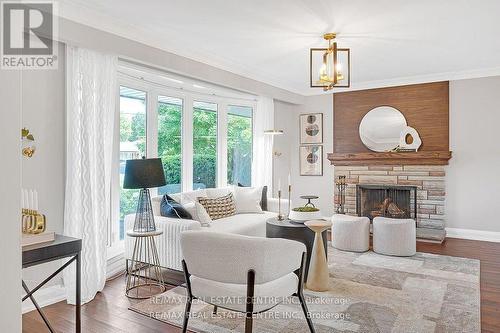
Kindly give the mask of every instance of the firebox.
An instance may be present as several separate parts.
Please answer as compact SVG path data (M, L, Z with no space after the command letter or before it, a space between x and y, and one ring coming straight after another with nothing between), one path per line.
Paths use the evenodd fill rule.
M394 218L412 218L416 220L417 212L417 187L413 186L372 185L363 185L361 184L356 186L356 211L358 216L365 216L372 220L378 216Z

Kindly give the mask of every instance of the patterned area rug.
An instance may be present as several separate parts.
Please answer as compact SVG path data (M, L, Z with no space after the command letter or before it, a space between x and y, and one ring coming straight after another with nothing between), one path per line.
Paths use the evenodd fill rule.
M317 332L399 332L403 333L448 332L480 332L480 262L476 260L422 253L406 258L384 256L369 252L359 254L341 251L329 248L330 291L321 293L304 290L309 309ZM254 321L254 332L309 332L297 299L293 297L286 302L265 313L258 315ZM217 332L244 332L244 315L220 309L216 315L212 314L213 306L196 300L192 308L193 313L189 323L189 330L202 333ZM185 302L185 288L177 287L158 296L134 305L130 309L155 319L181 327Z

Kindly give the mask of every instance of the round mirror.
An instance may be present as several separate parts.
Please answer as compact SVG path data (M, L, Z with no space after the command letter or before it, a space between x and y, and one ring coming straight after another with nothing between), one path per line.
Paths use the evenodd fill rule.
M398 146L400 139L401 132L407 125L406 119L400 111L390 106L380 106L369 111L363 118L359 127L359 134L362 141L365 146L372 151L381 152L391 151Z

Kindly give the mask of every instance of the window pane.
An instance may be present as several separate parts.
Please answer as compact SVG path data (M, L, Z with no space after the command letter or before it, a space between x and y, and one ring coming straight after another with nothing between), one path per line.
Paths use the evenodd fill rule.
M158 189L158 194L171 193L176 193L181 192L182 167L181 160L182 162L181 150L182 146L181 135L182 122L183 100L178 98L162 96L158 96L158 155L162 160L164 168L167 185Z
M124 239L124 217L128 214L135 213L139 192L138 190L123 189L123 182L126 160L131 159L137 159L146 156L146 93L141 91L121 86L120 89L120 205L119 238L120 240Z
M199 102L195 101L193 104L193 189L206 188L212 188L216 187L217 143L217 104L213 103Z
M227 140L228 154L227 173L228 184L237 184L239 183L245 186L251 186L251 180L252 148L252 107L236 106L230 106L228 107L227 126L228 136Z

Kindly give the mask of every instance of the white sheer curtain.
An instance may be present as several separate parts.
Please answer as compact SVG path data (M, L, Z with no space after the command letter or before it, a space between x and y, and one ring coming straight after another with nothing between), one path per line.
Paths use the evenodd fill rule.
M115 108L117 97L117 57L77 47L67 46L67 126L66 179L64 223L64 235L82 238L81 267L81 286L82 304L94 299L97 292L103 289L106 277L106 269L107 223L110 218L110 189ZM75 266L71 265L65 270L64 277L68 303L75 304Z
M252 186L268 186L268 193L273 193L272 185L273 171L273 136L264 134L264 130L274 129L274 102L272 98L260 96L257 102L257 107L254 113L254 131L253 150L252 173Z

